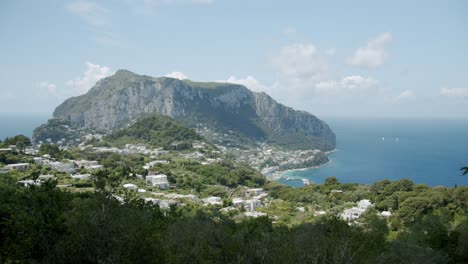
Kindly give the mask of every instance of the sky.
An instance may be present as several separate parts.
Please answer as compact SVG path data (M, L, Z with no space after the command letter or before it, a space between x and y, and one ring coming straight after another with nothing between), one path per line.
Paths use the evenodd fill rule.
M55 107L69 97L84 94L100 79L112 75L117 69L126 69L138 74L190 79L196 81L214 81L240 83L254 91L264 91L279 102L296 109L304 110L318 116L460 118L468 117L468 1L330 1L220 0L46 0L40 1L6 0L0 2L0 115L51 115Z

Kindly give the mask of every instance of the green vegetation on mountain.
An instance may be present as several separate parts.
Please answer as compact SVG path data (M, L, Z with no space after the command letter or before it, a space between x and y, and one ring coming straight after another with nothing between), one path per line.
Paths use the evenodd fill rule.
M128 143L135 144L144 144L155 147L163 147L166 149L170 149L174 148L183 149L190 148L194 140L202 140L202 137L198 135L195 131L182 125L170 117L158 115L152 115L154 116L144 118L132 124L128 127L112 132L110 135L106 136L104 140L114 145L123 146Z
M79 138L79 133L75 130L71 128L71 123L63 119L57 118L52 118L47 121L47 123L40 126L33 130L33 134L32 141L36 143L41 142L39 141L46 142L49 140L55 142L63 140L69 141L73 141L77 138Z

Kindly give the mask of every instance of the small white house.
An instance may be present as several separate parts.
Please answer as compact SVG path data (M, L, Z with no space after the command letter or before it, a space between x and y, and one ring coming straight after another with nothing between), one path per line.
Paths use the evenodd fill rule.
M41 175L37 178L40 180L49 180L57 178L53 175Z
M91 175L89 174L77 174L69 176L74 179L81 180L85 180L89 179Z
M253 199L251 200L245 200L244 203L244 207L247 211L251 211L252 212L256 210L258 208L262 206L261 202L259 200Z
M358 204L358 208L366 210L373 205L372 204L369 199L364 199L359 201L358 200L357 206Z
M264 191L263 188L251 188L246 190L246 195L250 197L252 196L256 196L261 194L265 192Z
M244 215L248 217L259 218L257 217L267 216L267 214L262 212L258 212L254 211L255 212L244 212Z
M160 189L165 189L169 188L169 183L167 179L167 175L161 174L157 174L159 175L149 175L145 177L146 184L154 187L158 187Z
M4 166L7 168L13 170L21 170L19 171L25 170L29 168L29 163L20 163L16 164L11 164Z
M17 182L19 184L24 186L25 187L33 186L34 185L38 186L41 185L41 181L39 180L21 180Z
M240 207L244 204L244 200L241 198L233 198L232 203L233 203L232 206L235 207Z
M344 210L344 211L341 215L342 218L347 221L351 221L360 217L366 210L356 207L355 207L348 209Z
M138 187L134 184L128 183L127 184L123 184L123 187L130 190L136 190L137 188Z
M206 205L210 204L211 205L221 205L222 203L221 199L220 197L212 196L210 197L206 197L208 198L203 199L203 201L205 204Z
M392 213L388 211L382 211L382 212L378 214L381 216L387 218L393 215L392 214Z

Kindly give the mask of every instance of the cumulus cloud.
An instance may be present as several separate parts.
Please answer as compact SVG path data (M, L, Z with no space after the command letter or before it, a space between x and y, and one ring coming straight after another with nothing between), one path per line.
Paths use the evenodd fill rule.
M451 98L468 98L468 88L442 88L440 91L440 95Z
M358 95L377 91L378 87L378 82L370 77L366 78L359 75L353 75L344 77L340 80L334 80L322 81L316 84L315 89L318 95L337 95L356 94Z
M184 4L189 3L187 4L203 5L207 5L211 4L215 2L215 0L126 0L125 3L129 4L134 13L147 16L151 16L155 14L158 8L159 7L165 5L180 4Z
M414 98L415 94L412 90L405 90L402 92L397 96L396 95L395 101L398 102L399 102L413 98Z
M39 87L45 92L49 94L57 94L57 86L54 84L47 81L43 81L39 83Z
M243 78L238 78L235 76L230 76L227 80L223 81L216 81L218 82L222 82L238 84L242 85L255 92L259 92L274 93L275 91L278 87L278 83L276 81L275 83L271 85L267 85L262 83L254 77L249 75L247 77Z
M315 46L311 44L296 43L282 48L279 53L271 57L269 62L272 67L282 75L288 78L292 78L307 81L316 81L323 77L327 67L325 63L322 59Z
M168 73L163 76L168 77L182 80L187 79L188 79L188 76L181 72L180 72L175 71Z
M75 95L83 94L85 93L96 84L96 82L103 78L107 77L113 74L113 73L109 67L91 63L86 61L86 69L84 73L79 77L68 81L64 84L68 87L71 88L71 92Z
M370 68L374 68L379 66L383 64L388 57L388 54L385 49L385 45L391 41L392 37L391 33L387 32L381 34L375 38L368 41L367 45L363 47L358 48L351 57L346 60L347 63L351 65L360 66Z
M80 0L78 1L74 1L68 4L66 7L68 11L80 17L84 21L92 26L97 27L106 26L110 24L109 16L109 10L100 6L96 2L84 0Z
M326 50L325 53L330 56L334 56L336 52L336 48L330 48Z

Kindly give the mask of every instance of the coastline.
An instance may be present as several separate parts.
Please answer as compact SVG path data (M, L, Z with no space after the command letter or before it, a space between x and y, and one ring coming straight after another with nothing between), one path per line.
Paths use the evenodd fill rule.
M327 162L320 165L310 167L298 168L296 169L280 170L274 172L270 175L264 176L268 178L266 179L273 180L277 180L282 178L286 179L287 178L294 178L294 176L292 177L285 175L287 173L297 171L303 171L307 170L318 169L332 162L332 161L329 157L329 159ZM325 152L326 155L329 156L328 155L337 151L339 150L337 149L336 149L329 151ZM295 179L304 179L299 177Z

